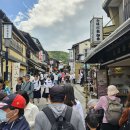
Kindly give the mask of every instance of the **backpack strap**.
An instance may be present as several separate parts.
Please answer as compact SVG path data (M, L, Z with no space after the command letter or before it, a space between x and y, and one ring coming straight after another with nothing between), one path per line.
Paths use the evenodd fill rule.
M65 114L65 118L67 122L70 122L72 114L72 107L67 106L66 113Z
M51 109L47 106L48 107L43 108L42 112L43 111L44 112L51 124L52 126L54 124L56 120L54 115Z

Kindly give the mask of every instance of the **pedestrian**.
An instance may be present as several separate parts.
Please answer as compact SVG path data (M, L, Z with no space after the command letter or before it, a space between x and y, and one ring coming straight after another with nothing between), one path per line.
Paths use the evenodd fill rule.
M62 75L60 71L59 70L58 77L58 84L61 84L62 79Z
M65 78L66 83L70 83L70 74L68 73L66 73Z
M98 118L93 114L88 114L85 120L86 124L87 127L91 130L97 130L97 128L99 124ZM88 130L88 129L87 128L87 130ZM113 129L112 128L112 130L113 130Z
M22 77L18 77L17 80L16 91L20 91L23 83L23 78Z
M84 81L84 75L82 71L80 74L80 83L81 87L83 87Z
M34 84L34 88L33 95L34 96L33 98L33 102L34 104L34 100L36 97L38 104L40 102L41 94L41 83L39 79L38 80L38 75L35 75L34 80L32 83Z
M0 102L0 115L2 116L0 116L2 123L0 125L0 130L30 130L29 125L24 116L24 110L26 103L26 102L23 96L22 96L18 94L11 94L9 95L2 100L2 102Z
M54 85L49 75L47 79L45 82L43 88L44 86L44 90L42 96L44 99L45 97L47 102L48 102L49 94L49 89L53 87Z
M75 73L73 73L72 76L73 80L73 84L75 84L76 83L75 78Z
M58 83L58 74L56 73L54 73L54 84L57 85Z
M65 93L66 97L64 103L69 106L72 107L77 110L80 114L81 115L84 126L85 126L84 116L83 111L83 109L79 100L76 99L74 93L74 89L72 85L70 84L66 84L65 86L64 84Z
M39 79L41 83L42 86L44 83L44 76L42 72L40 72L40 79Z
M61 86L55 86L50 89L50 100L51 104L47 105L49 106L44 107L42 111L40 111L36 117L35 124L35 130L50 130L56 128L54 129L67 130L85 130L84 125L83 127L83 122L81 121L81 117L79 113L79 112L74 109L70 107L65 104L64 105L65 93L64 88ZM59 125L60 124L62 125ZM67 127L69 128L66 128Z
M100 97L100 98L97 104L94 108L96 110L98 110L103 109L104 111L104 113L103 122L101 126L102 128L102 130L119 130L119 124L118 126L119 119L121 115L122 111L122 104L120 104L120 99L115 96L119 93L119 90L115 87L117 86L111 85L108 86L107 94L109 95L105 96Z
M33 102L33 97L34 85L30 80L30 75L28 74L26 74L25 78L25 82L23 84L21 88L21 90L26 91L29 96L31 102Z
M120 127L124 127L126 124L128 120L128 118L130 115L129 116L130 112L130 91L129 93L127 99L125 108L119 121L119 125ZM123 129L122 128L122 130L123 130Z
M32 82L34 80L34 76L32 72L30 75L30 82Z
M26 105L24 111L24 115L27 121L28 122L31 129L31 130L34 129L35 120L36 116L37 115L39 111L38 107L34 104L33 104L29 101L29 97L26 91L21 91L17 92L17 93L24 97L26 101Z
M73 82L73 75L74 74L70 73L70 80L69 78L71 85Z
M4 93L4 91L0 91L0 103L7 95L8 94Z
M8 95L9 95L13 92L11 92L11 88L9 86L9 81L5 81L5 83L4 92Z
M4 82L1 78L0 80L0 92L4 92L5 87Z
M50 78L54 84L54 75L52 71L50 74Z

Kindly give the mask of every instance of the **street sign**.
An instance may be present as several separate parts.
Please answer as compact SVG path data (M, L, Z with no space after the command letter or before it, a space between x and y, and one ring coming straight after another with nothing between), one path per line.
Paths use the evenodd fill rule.
M4 26L4 39L11 39L12 37L12 24L5 23Z
M96 18L94 17L90 22L90 33L91 43L92 45L96 45L100 43L103 39L103 18Z

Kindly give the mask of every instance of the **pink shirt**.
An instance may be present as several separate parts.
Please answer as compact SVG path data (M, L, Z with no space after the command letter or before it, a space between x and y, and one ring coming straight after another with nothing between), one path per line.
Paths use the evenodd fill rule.
M106 111L108 107L108 102L106 96L101 96L103 97L100 97L99 101L96 106L95 109L95 110L104 109L104 111ZM120 103L120 99L114 96L109 96L108 98L112 99L110 100L115 100L115 99L119 101ZM105 113L104 112L103 123L108 123L108 121L107 121Z

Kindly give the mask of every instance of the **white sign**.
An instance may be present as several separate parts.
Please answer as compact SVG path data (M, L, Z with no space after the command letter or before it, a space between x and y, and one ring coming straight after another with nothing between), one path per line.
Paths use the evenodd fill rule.
M50 64L52 65L54 63L53 60L50 60Z
M59 70L64 68L64 65L63 64L59 64Z
M39 54L39 60L42 64L43 60L43 51L40 51Z
M100 43L103 39L103 18L93 18L90 23L90 32L91 42L92 44L96 44L96 45Z
M71 60L75 59L73 57L73 50L69 50L69 59Z
M4 39L11 39L12 37L12 24L4 24Z
M12 82L13 92L17 91L16 90L17 79L20 75L20 63L12 63Z

